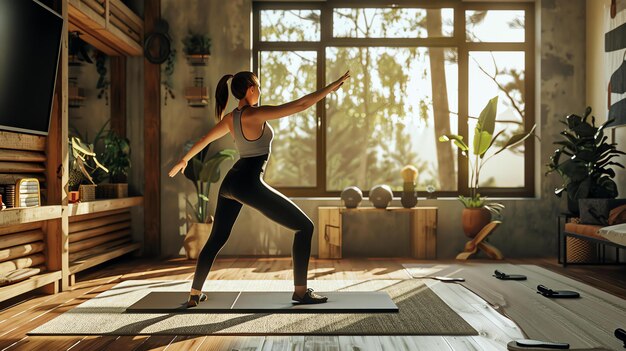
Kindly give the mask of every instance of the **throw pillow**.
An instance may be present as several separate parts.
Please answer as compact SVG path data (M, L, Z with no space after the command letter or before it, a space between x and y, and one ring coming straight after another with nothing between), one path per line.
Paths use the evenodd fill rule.
M626 223L626 205L621 205L611 210L609 215L608 224L611 225Z

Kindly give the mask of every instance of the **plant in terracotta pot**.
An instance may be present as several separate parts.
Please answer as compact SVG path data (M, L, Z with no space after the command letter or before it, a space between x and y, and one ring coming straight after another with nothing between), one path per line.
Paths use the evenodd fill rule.
M470 185L468 197L460 195L459 199L465 207L462 214L462 222L465 235L472 238L486 225L491 221L491 214L499 215L505 206L499 203L485 203L486 197L480 195L479 190L480 171L487 161L496 155L523 142L534 132L536 125L532 127L530 131L526 133L515 134L496 151L489 156L485 157L497 139L505 130L500 131L494 135L498 97L496 96L489 101L480 114L475 129L471 153L474 157L469 156L470 148L463 140L461 135L446 134L439 137L440 142L453 142L461 151L462 155L468 158L470 169Z
M225 149L221 150L216 153L209 153L211 143L192 158L184 171L185 177L193 182L196 190L197 202L195 206L187 199L187 204L190 211L190 215L191 225L184 240L184 248L188 259L196 259L200 251L208 239L212 227L213 216L208 213L209 192L211 183L215 183L219 181L220 177L220 164L224 161L228 159L234 160L237 151L233 149ZM188 142L185 146L186 153L196 142Z
M190 29L188 35L182 40L183 46L183 50L190 64L195 65L206 65L208 58L211 53L211 38L207 35L202 34L198 33L193 33Z
M612 179L617 174L609 166L625 167L619 163L612 161L616 156L626 154L616 149L616 143L607 143L608 138L604 133L604 128L615 120L611 118L597 128L595 124L595 117L591 116L591 107L587 107L583 118L573 113L560 122L568 128L560 133L565 139L553 143L562 146L555 150L547 165L548 169L545 174L556 172L562 177L564 183L553 192L560 197L563 192L567 192L567 198L568 210L574 214L579 214L579 199L590 198L598 198L615 199L618 194L617 185Z

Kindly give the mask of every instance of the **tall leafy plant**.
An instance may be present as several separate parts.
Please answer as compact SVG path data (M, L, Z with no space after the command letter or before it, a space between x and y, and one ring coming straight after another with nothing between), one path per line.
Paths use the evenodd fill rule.
M545 174L555 172L559 174L563 180L563 184L553 192L560 197L565 190L567 193L569 210L578 213L578 199L585 198L614 198L618 196L617 184L611 179L615 177L615 171L609 167L614 166L625 168L622 164L611 160L617 156L626 154L616 148L617 143L607 143L608 138L604 133L604 129L615 120L609 119L599 127L595 127L595 117L591 115L591 107L587 107L583 118L573 113L561 121L567 128L560 133L565 139L553 143L562 146L555 150L547 165L548 169Z
M234 160L237 151L233 149L224 149L212 155L208 152L212 143L211 143L192 158L185 169L184 174L186 178L193 182L196 189L197 201L196 206L187 200L187 204L192 210L194 219L200 223L206 223L210 222L211 217L208 212L209 192L211 183L215 183L219 181L220 177L220 164L225 160L230 159ZM190 141L185 146L185 153L196 143Z
M487 153L500 135L505 131L503 129L494 135L497 110L498 95L489 101L480 114L474 133L471 153L473 157L469 155L470 151L470 147L464 142L462 136L453 134L446 134L439 137L439 142L445 142L452 141L461 151L462 155L468 158L470 169L470 192L469 197L459 195L459 200L463 203L466 208L472 208L485 207L493 213L498 214L505 206L497 203L485 203L485 198L479 194L480 172L488 160L505 150L515 146L523 142L534 132L536 125L534 125L528 133L513 134L499 149L489 156L485 157Z
M109 183L123 183L127 181L128 171L131 165L130 154L130 143L128 139L119 135L113 130L108 130L102 139L104 144L104 149L101 154L102 162L109 168Z

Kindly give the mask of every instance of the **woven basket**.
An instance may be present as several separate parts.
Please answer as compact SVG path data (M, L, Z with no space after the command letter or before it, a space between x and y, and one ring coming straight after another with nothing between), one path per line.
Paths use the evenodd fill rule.
M96 185L90 184L88 185L80 185L79 188L79 198L81 202L92 201L96 200Z
M96 190L96 194L98 198L104 199L113 198L123 198L128 197L128 183L108 183L104 184L99 184Z
M595 262L597 258L596 244L586 240L572 237L566 237L567 253L567 263L584 263Z

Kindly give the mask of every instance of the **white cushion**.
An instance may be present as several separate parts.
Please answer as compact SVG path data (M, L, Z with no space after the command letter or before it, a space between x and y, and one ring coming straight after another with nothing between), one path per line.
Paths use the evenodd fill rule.
M626 246L626 223L625 223L604 227L598 230L598 234L608 240L621 245Z

